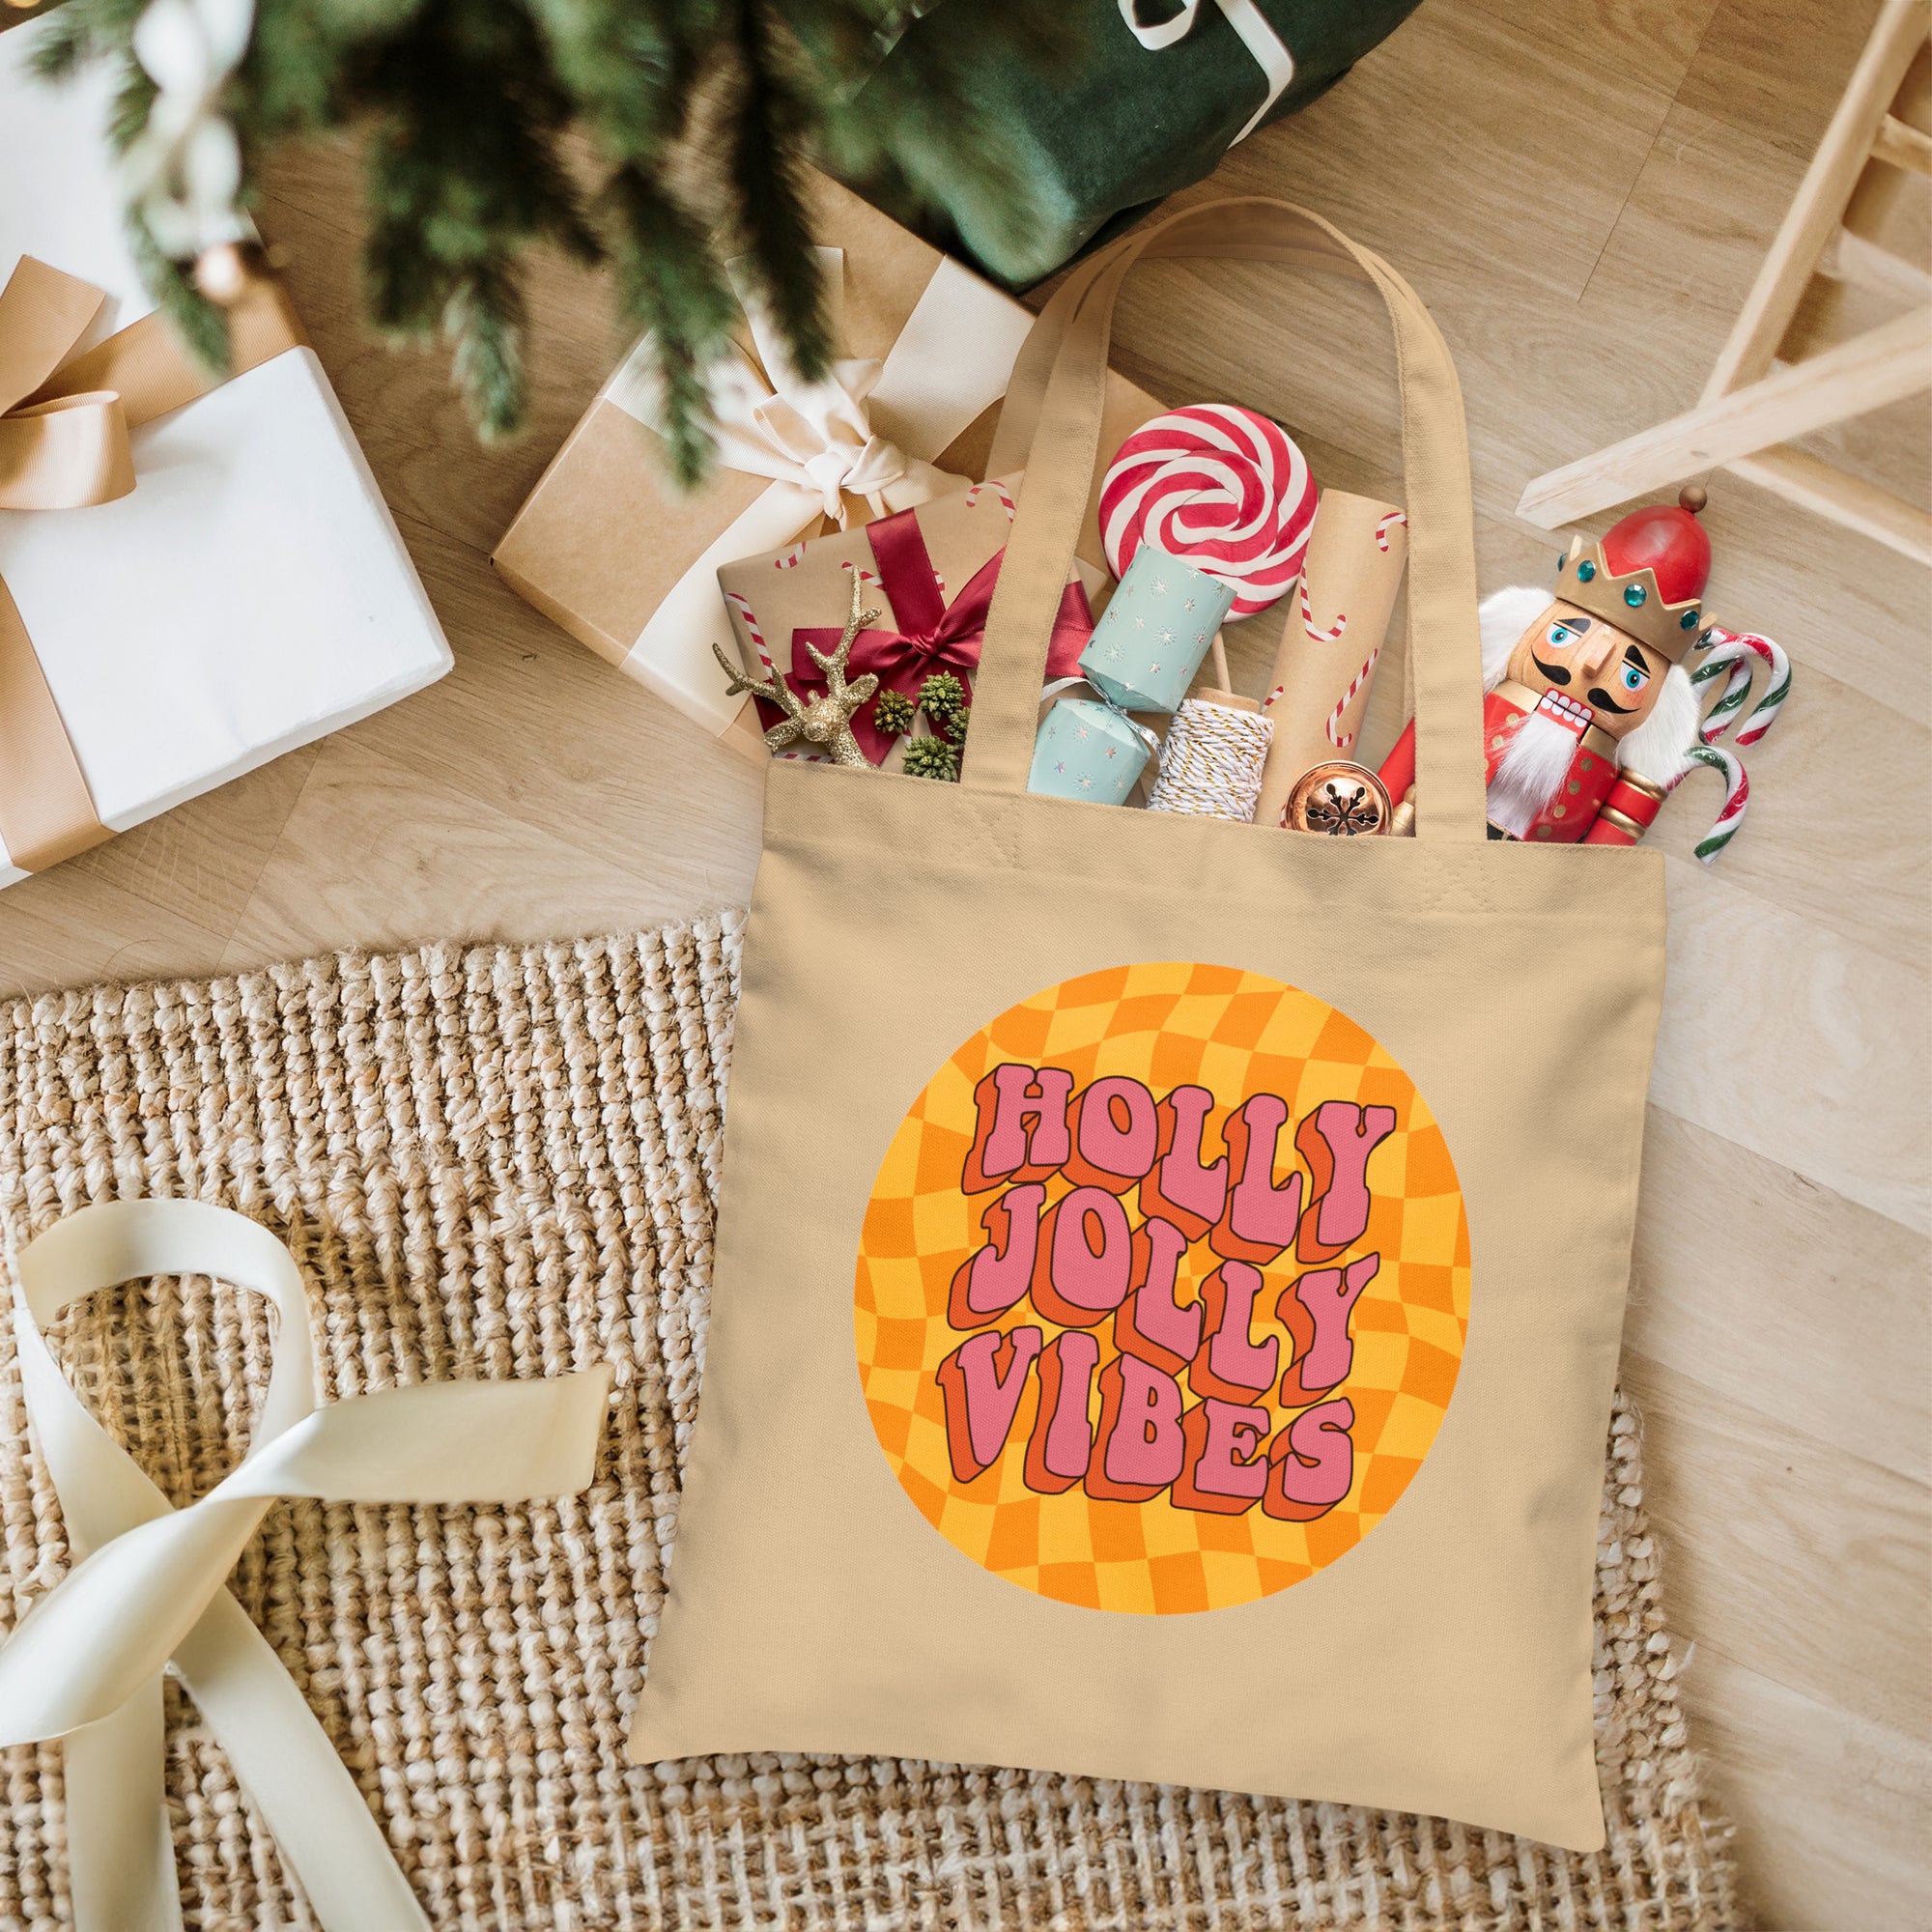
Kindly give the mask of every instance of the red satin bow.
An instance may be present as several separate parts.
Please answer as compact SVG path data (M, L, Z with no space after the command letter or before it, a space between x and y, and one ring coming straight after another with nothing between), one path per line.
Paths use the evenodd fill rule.
M913 508L871 522L866 528L883 588L899 630L863 629L855 639L847 669L848 679L869 671L878 675L881 686L915 696L926 676L941 669L968 673L979 666L987 617L1005 548L986 560L950 604L945 600ZM1083 588L1075 580L1066 585L1055 615L1047 668L1048 677L1075 676L1078 657L1094 625ZM842 630L837 626L797 628L792 634L792 684L804 696L826 682L807 651L808 642L829 656L838 644ZM895 740L875 726L869 701L851 721L856 739L872 763L881 763Z

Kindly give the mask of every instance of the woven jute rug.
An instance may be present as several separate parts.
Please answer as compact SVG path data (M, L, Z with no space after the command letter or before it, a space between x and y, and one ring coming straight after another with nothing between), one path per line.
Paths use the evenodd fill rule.
M439 1928L1034 1928L1036 1932L1142 1932L1142 1928L1729 1928L1739 1924L1724 1827L1700 1801L1660 1605L1659 1558L1643 1514L1639 1426L1620 1399L1610 1430L1597 1587L1597 1740L1611 1841L1590 1858L1414 1816L980 1768L770 1755L627 1768L623 1746L658 1611L704 1350L715 1180L736 990L739 919L533 949L433 947L389 957L340 956L211 982L51 994L0 1007L0 1216L9 1251L69 1210L115 1196L187 1196L239 1208L291 1244L313 1294L331 1397L449 1376L533 1376L611 1361L619 1386L594 1486L578 1497L528 1508L278 1506L233 1584L337 1746ZM242 1451L272 1341L258 1299L203 1280L155 1279L87 1302L50 1336L77 1387L177 1504L207 1489ZM313 1923L213 1741L172 1690L168 1779L187 1924L238 1932ZM69 1922L59 1747L1 1753L0 1927L48 1928ZM69 1559L57 1502L30 1445L11 1336L0 1324L0 1631L62 1575Z

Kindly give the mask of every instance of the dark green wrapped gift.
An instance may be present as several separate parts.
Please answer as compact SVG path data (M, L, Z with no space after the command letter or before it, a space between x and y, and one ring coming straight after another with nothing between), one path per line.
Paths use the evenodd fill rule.
M944 0L910 17L854 102L863 120L867 99L894 87L896 67L936 57L964 78L974 121L1009 148L1005 157L1024 198L1017 212L997 206L946 146L944 129L904 134L881 157L843 169L851 186L1010 288L1026 287L1136 220L1151 203L1211 172L1230 146L1255 127L1294 112L1323 92L1412 12L1419 0L1041 0L1070 15L1081 48L1071 60L1037 65L986 36L985 21L972 0Z

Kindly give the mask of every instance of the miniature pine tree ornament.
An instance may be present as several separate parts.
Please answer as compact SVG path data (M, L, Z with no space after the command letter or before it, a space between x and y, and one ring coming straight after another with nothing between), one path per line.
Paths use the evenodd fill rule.
M859 631L876 623L880 611L860 609L862 585L854 572L850 612L838 646L829 656L806 640L806 649L827 680L827 690L808 701L799 696L775 667L765 679L752 679L732 664L716 642L713 650L727 675L729 696L745 692L777 705L788 715L764 732L765 742L774 753L801 738L828 751L834 763L867 769L872 768L851 730L851 717L878 691L878 676L868 672L848 683L845 673L852 646Z
M926 677L921 688L919 702L936 730L949 737L956 738L962 734L966 705L964 688L959 678L952 672L938 671Z
M904 693L890 688L880 692L874 703L873 720L878 731L889 737L903 736L910 732L916 716L915 701Z
M903 770L907 775L951 782L958 780L960 767L958 751L953 745L939 737L914 738L907 744L903 756Z

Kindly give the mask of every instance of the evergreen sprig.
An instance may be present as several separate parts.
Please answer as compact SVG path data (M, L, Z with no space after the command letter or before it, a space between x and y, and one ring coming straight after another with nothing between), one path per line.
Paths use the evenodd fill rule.
M1003 145L974 124L950 55L914 37L895 51L891 87L865 84L920 7L905 0L257 0L252 41L224 103L243 148L245 206L261 155L287 137L350 127L367 133L365 301L370 320L392 338L447 341L456 384L485 438L516 430L526 412L525 270L531 247L545 243L580 260L611 262L621 319L655 335L673 466L686 482L699 479L713 454L703 375L739 320L727 265L740 256L803 376L821 375L833 352L800 172L812 154L874 158L896 144L943 142L953 173L972 173L989 208L1018 206ZM131 56L130 38L146 0L66 0L41 44L41 67L54 76L95 58L113 62L120 75L113 139L122 148L143 128L153 89ZM1030 0L948 0L976 7L985 60L1064 52L1067 33ZM223 317L135 225L135 242L155 292L211 363L226 356Z

